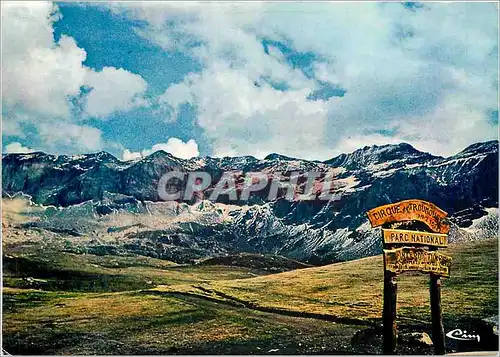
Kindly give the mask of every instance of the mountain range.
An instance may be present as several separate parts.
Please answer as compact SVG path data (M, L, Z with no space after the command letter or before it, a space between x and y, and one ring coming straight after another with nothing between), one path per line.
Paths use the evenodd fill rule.
M127 255L136 254L158 257L181 263L192 263L204 258L242 252L276 254L311 264L322 264L359 258L382 252L380 230L371 228L365 215L368 210L380 205L412 198L430 201L449 213L451 226L450 241L473 240L497 236L498 227L498 140L472 144L455 155L448 157L435 156L418 150L408 144L367 146L322 162L303 160L272 153L261 160L250 156L236 157L179 159L163 151L158 151L142 159L124 162L105 152L73 156L45 154L41 152L2 155L2 190L4 209L4 234L20 236L27 240L40 240L63 245L68 251ZM206 171L218 180L224 172L230 171L240 176L248 172L262 172L272 175L281 173L317 171L333 175L339 200L323 201L299 201L282 198L268 199L266 191L252 196L249 201L229 201L225 195L215 202L206 199L214 186L209 187L202 198L188 202L163 202L158 197L158 181L163 174L173 170L185 172Z

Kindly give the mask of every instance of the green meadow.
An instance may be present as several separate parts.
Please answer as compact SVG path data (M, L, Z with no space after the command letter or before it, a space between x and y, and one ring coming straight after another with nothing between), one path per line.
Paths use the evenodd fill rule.
M69 253L61 251L45 252L34 246L11 249L4 246L3 307L3 348L11 354L340 354L381 353L380 331L382 307L383 264L382 255L319 267L311 267L272 274L262 269L262 258L258 269L252 266L252 255L248 255L244 267L206 264L188 266L142 256L126 257ZM476 326L482 318L498 315L498 239L453 245L442 251L453 257L451 277L443 279L442 302L445 330L463 326ZM413 332L430 332L430 316L428 276L420 273L406 273L398 276L398 325L402 334ZM429 354L432 348L402 340L398 352L403 353ZM448 345L450 353L456 347Z

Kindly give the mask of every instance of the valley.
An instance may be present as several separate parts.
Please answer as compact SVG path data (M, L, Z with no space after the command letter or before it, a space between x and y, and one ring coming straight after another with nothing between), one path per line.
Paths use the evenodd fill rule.
M272 274L262 268L267 265L276 267L276 257L247 255L234 260L245 267L221 264L225 261L195 265L184 265L142 256L81 255L59 251L41 253L36 245L6 248L4 244L4 275L3 308L4 348L11 354L305 354L344 354L381 353L382 257L378 256L323 266L301 268ZM498 238L476 242L455 244L445 250L454 257L451 277L443 282L443 308L446 331L458 327L467 327L483 333L483 343L472 346L457 345L447 338L448 351L462 351L468 348L490 350L495 347L494 333L487 337L488 325L481 320L498 314ZM401 335L399 353L432 354L432 347L406 337L414 333L430 332L430 316L427 284L428 276L417 273L407 273L398 277L398 323ZM285 271L289 263L282 257L280 263Z

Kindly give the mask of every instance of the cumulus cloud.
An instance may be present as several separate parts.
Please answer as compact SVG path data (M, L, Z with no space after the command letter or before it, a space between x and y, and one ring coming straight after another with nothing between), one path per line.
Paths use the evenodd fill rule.
M445 155L454 153L472 142L497 138L496 124L488 121L488 112L497 107L498 13L493 3L426 3L419 7L410 8L402 3L307 3L272 3L246 4L243 10L223 4L199 4L187 7L158 4L154 6L123 3L113 10L149 22L150 26L141 30L141 35L166 49L187 52L205 66L200 73L187 75L183 81L169 87L159 100L175 109L182 103L190 103L197 111L197 121L213 144L215 154L252 154L258 156L270 151L310 158L326 158L339 151L345 151L354 138L364 138L363 145L407 141L422 149ZM319 100L311 100L320 83L328 83L345 89L345 96ZM290 47L296 57L290 61L280 47L273 45L263 48L264 39ZM311 54L302 64L296 59Z
M91 70L87 72L84 83L90 88L90 92L86 98L85 111L87 115L97 117L105 117L114 112L121 111L126 111L139 106L146 105L147 102L143 95L147 88L147 84L142 77L121 68L117 69L113 67L105 67L99 72Z
M3 88L2 97L5 105L10 106L19 105L30 111L49 116L66 117L70 114L70 107L67 97L79 94L85 75L85 70L82 64L86 57L86 52L77 46L73 38L63 35L56 44L53 37L53 24L59 17L56 6L51 3L43 2L24 3L20 2L7 2L2 5L2 58L3 62L2 71L2 80Z
M128 149L125 149L122 154L122 160L125 161L130 161L140 159L144 156L140 153L142 152L132 152Z
M425 3L415 8L402 3L192 3L181 2L161 3L115 2L107 4L115 14L141 20L141 26L134 29L138 34L168 52L191 56L202 68L168 87L157 99L160 105L170 109L175 119L181 112L180 107L187 102L196 112L196 126L201 129L215 156L248 154L260 157L272 152L313 159L324 159L357 146L405 141L420 149L443 155L453 154L472 142L497 138L497 123L491 120L491 113L498 109L498 11L493 3ZM56 6L49 3L13 3L5 3L2 16L3 46L3 101L8 110L3 118L7 135L22 137L26 126L35 127L44 146L57 145L67 148L91 149L105 146L99 129L84 125L72 115L76 102L83 119L94 118L106 119L110 114L150 104L146 94L148 87L143 78L124 69L105 67L99 71L83 66L87 51L78 46L72 38L64 35L56 42L53 35L53 25L61 16ZM195 140L187 155L169 145L170 150L186 156L199 154ZM124 158L138 158L154 148L140 152L124 151ZM60 134L50 133L55 122Z
M199 152L198 145L195 140L191 139L186 142L184 142L180 139L174 137L170 137L166 143L161 143L153 145L151 149L147 149L140 152L132 152L128 149L125 149L122 154L122 159L125 161L135 160L140 158L145 157L157 151L162 150L171 154L176 157L183 159L188 159L199 156Z
M142 95L146 88L146 83L141 77L125 70L108 67L98 72L83 65L86 58L86 51L78 46L73 38L63 35L55 42L53 26L61 17L58 7L50 2L4 2L2 6L2 93L3 105L4 135L22 137L27 136L22 127L34 128L38 135L31 135L39 148L61 152L101 148L103 144L100 130L79 123L79 118L74 115L74 102L85 102L85 111L88 116L104 117L115 111L124 111L145 103ZM80 90L86 86L89 90L88 95Z
M256 86L252 80L245 73L230 68L223 63L214 63L212 67L207 69L201 74L191 74L183 82L171 87L161 99L174 106L182 102L197 105L198 123L213 141L214 147L214 156L251 155L262 158L271 152L284 152L302 157L312 158L318 154L318 147L325 146L321 140L326 124L326 105L310 102L306 98L310 91L306 89L290 91L276 91L269 85Z
M17 142L13 142L8 144L5 146L4 152L8 154L13 153L29 153L35 151L30 148L22 145L21 143Z
M64 152L90 152L102 150L104 145L101 131L94 127L87 125L82 125L61 121L48 123L43 122L38 124L38 136L40 137L40 141L44 143L44 150L57 153Z

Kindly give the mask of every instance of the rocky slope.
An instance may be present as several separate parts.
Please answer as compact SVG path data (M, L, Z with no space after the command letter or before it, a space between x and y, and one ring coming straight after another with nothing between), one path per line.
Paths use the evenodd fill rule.
M498 222L498 141L472 144L456 155L445 158L421 152L407 144L365 147L323 162L302 160L271 153L263 161L252 157L178 159L161 150L139 161L122 162L106 152L75 156L58 156L41 153L4 155L2 161L2 180L4 207L12 207L16 214L4 215L5 235L19 239L46 239L65 243L68 249L119 254L133 253L160 257L180 262L189 262L210 256L241 252L278 254L309 263L323 263L351 259L378 253L381 249L380 232L369 227L365 212L376 206L409 198L418 198L433 202L450 214L452 223L451 240L473 240L497 235ZM171 170L209 172L216 180L228 170L242 175L246 172L263 172L273 176L281 173L317 171L334 175L336 192L341 199L327 202L318 200L306 201L267 198L267 190L252 196L249 201L229 202L224 195L216 202L206 200L214 185L205 191L205 198L194 202L160 202L158 195L158 181L163 174Z

